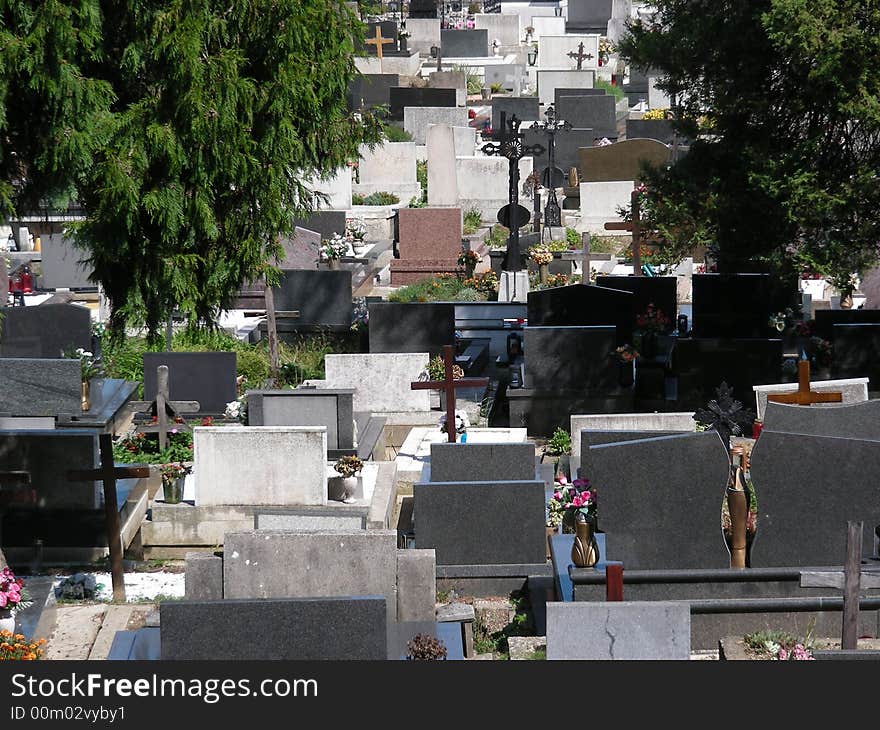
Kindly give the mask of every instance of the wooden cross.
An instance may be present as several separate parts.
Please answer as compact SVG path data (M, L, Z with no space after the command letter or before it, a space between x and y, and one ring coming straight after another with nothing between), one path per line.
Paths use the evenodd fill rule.
M446 395L447 409L446 429L449 443L455 443L456 439L455 414L456 399L455 394L456 389L463 388L487 386L490 382L488 378L468 378L454 379L454 359L455 347L447 344L443 349L443 355L445 371L445 378L441 381L418 381L411 383L411 390L420 390L424 389L444 391Z
M843 572L801 572L801 587L817 587L834 588L843 590L843 619L841 649L857 649L859 605L859 590L880 589L880 572L869 572L862 574L861 563L863 522L847 522L846 561Z
M381 27L377 24L375 27L375 37L364 42L367 44L376 46L376 51L380 64L383 57L383 45L393 43L393 39L387 39L382 37L381 32Z
M90 481L101 480L103 484L105 520L110 559L114 600L125 602L122 538L120 528L116 489L116 478L142 478L151 476L149 467L115 467L112 448L112 438L110 434L100 434L99 439L101 467L97 469L68 471L67 476L68 481Z
M577 53L571 51L565 55L577 61L577 70L582 70L582 61L594 58L592 54L588 53L584 54L584 43L580 41Z
M167 441L167 435L169 428L169 416L172 420L171 424L182 413L195 413L199 411L200 405L198 401L170 401L169 370L168 365L159 365L157 369L157 393L156 398L153 402L139 401L132 402L130 405L133 412L148 412L157 419L156 425L141 426L139 430L144 433L158 433L160 450L166 449Z
M632 219L630 223L610 222L604 225L605 230L623 230L632 232L632 250L634 273L635 276L642 276L640 247L642 242L641 229L642 222L640 218L640 195L638 189L632 191L631 200L631 215Z
M802 358L798 363L798 389L795 393L771 394L766 397L768 401L810 406L814 403L842 402L842 392L815 392L810 390L810 361Z

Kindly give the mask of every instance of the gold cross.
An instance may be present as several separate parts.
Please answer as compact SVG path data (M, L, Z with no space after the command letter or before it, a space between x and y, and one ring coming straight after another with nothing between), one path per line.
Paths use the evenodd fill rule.
M813 392L810 388L810 362L806 359L798 361L798 389L796 393L776 394L768 395L767 401L800 405L810 405L814 403L831 402L842 402L842 392Z
M387 39L382 37L381 32L381 28L377 25L375 28L375 37L365 41L365 44L374 45L376 46L376 50L377 56L380 61L383 57L383 45L385 44L394 43L393 39Z

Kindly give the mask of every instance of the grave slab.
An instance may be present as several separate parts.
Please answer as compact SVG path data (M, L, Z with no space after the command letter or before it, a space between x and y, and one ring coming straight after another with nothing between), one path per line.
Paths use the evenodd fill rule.
M91 351L91 314L88 308L75 304L43 304L38 306L8 307L3 308L2 331L0 338L0 358L61 358L63 352L80 348Z
M491 443L483 444L431 443L430 482L447 482L493 480L532 480L535 476L535 447L533 443Z

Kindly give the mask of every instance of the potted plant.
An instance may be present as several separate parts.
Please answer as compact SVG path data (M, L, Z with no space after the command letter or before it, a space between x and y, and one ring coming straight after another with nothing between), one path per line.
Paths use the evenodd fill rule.
M178 504L182 501L184 491L185 477L192 472L192 467L182 462L172 462L159 465L162 480L164 501L168 504Z
M557 474L561 473L570 479L570 456L572 444L570 434L562 428L557 428L545 446L543 447L541 460L543 461L544 456L550 456L554 458L554 473Z
M90 383L92 379L102 374L102 366L100 358L96 357L93 353L82 348L78 348L74 351L66 351L61 354L65 359L79 359L81 366L81 410L85 412L91 409L90 392Z
M479 262L481 260L479 254L472 250L462 251L458 258L457 265L465 267L465 278L469 279L474 276L475 267Z
M330 499L341 501L348 504L356 501L355 495L363 492L359 488L361 479L358 475L364 467L364 461L355 455L348 455L340 458L334 465L334 469L341 477L331 477L328 481L328 495Z
M363 251L367 229L363 220L359 218L347 219L345 239L350 243L355 254L360 255Z
M11 568L5 567L0 574L0 630L7 631L14 634L15 626L15 614L29 607L32 603L25 587L23 579L16 577Z
M529 255L532 261L538 266L539 270L540 282L546 285L549 274L549 265L553 260L554 256L547 246L542 245L529 248Z
M320 251L322 259L327 260L330 270L339 270L340 261L348 252L349 244L341 234L333 234L332 238L328 239L323 239Z

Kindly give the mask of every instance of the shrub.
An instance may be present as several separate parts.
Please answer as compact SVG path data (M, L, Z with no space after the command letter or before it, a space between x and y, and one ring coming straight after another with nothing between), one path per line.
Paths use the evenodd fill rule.
M412 141L412 137L410 133L398 126L393 124L386 124L383 128L385 136L388 142L408 142Z
M474 289L469 287L465 287L455 295L455 301L464 302L469 302L484 301L486 296L480 294L479 292Z
M463 232L465 235L469 235L475 232L480 226L482 222L482 214L477 208L471 208L464 212L463 221Z
M593 87L603 89L608 93L614 96L616 101L618 101L624 98L625 94L623 90L620 86L614 85L603 79L596 79Z
M396 204L400 202L399 198L394 194L382 191L374 193L366 197L360 194L354 193L352 196L352 205L383 206Z
M444 274L435 277L427 278L401 288L389 295L388 301L399 302L420 302L443 301L454 301L459 294L467 285L453 275Z
M565 238L566 242L570 248L576 248L580 246L582 242L581 234L577 232L574 228L568 227L565 230Z
M507 245L509 233L509 229L501 224L495 224L492 228L489 235L485 241L490 249L505 249Z

